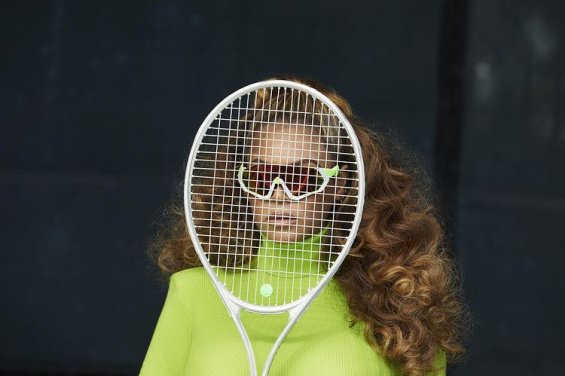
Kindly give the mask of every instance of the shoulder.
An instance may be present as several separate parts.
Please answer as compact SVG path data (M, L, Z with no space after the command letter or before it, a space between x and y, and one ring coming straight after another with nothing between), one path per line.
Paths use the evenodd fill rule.
M185 308L185 311L193 317L195 321L202 320L205 322L211 318L224 313L227 317L227 311L223 308L223 304L220 297L215 288L211 279L206 270L202 267L197 267L179 271L170 276L169 290L169 294Z
M188 296L200 292L206 291L214 288L211 281L206 271L203 267L196 267L194 268L186 269L175 273L171 275L169 283L169 289L183 296Z
M193 268L186 269L173 273L170 278L170 282L175 284L178 286L182 286L187 284L196 283L201 283L205 281L208 277L206 270L202 267L195 267Z

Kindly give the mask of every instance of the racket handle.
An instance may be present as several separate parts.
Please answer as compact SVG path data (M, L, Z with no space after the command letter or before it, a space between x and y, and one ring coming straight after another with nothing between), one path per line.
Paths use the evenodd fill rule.
M247 352L249 363L251 376L257 376L257 367L255 358L250 340L244 328L241 320L240 311L241 311L240 307L236 305L231 303L228 299L222 299L228 310L229 314L232 318L241 337L244 343Z
M303 308L299 306L289 310L289 321L283 331L279 336L272 349L265 363L262 371L261 376L268 376L269 371L273 360L282 342L286 337L288 333L294 325L300 318L305 311L309 304Z

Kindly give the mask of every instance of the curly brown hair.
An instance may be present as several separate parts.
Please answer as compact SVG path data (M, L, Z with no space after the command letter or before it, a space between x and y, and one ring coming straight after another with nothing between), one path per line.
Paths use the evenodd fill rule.
M470 330L470 314L463 304L461 288L453 255L447 248L444 228L438 208L433 204L430 181L416 158L408 152L407 148L389 135L372 130L354 115L349 103L334 91L314 81L290 76L278 76L277 79L291 80L311 86L329 97L349 119L356 133L364 156L366 193L362 221L355 241L347 257L334 277L347 298L352 324L358 321L365 322L365 337L374 349L397 367L401 374L411 376L434 373L433 363L441 351L445 352L449 364L460 361L466 352L462 342ZM177 194L163 210L159 229L149 243L149 254L159 268L165 282L175 272L201 265L187 231L182 195L182 181L177 188Z

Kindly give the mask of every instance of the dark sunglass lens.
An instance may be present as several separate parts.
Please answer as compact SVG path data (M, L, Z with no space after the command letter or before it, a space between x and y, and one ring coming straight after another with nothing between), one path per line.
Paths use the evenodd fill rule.
M311 179L316 176L317 170L313 168L301 167L295 167L291 173L288 180L292 182L292 186L291 191L296 195L300 195L306 193L311 192L318 189L310 184Z
M309 173L308 178L307 188L308 192L313 192L319 189L322 185L324 180L322 175L319 173L317 169L312 168Z
M246 175L244 175L245 182L249 190L255 193L260 194L260 192L263 188L261 183L263 179L262 177L263 173L258 166L252 166L249 171Z

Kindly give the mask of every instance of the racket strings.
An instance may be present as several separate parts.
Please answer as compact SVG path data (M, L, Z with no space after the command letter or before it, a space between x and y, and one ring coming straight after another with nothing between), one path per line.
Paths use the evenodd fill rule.
M217 276L236 297L256 305L264 306L281 305L299 299L318 283L336 259L350 233L356 208L357 182L355 155L349 136L336 115L325 103L299 90L275 87L263 89L241 96L222 110L208 128L196 155L192 177L191 207L195 225L201 245ZM255 178L250 187L273 187L272 195L269 199L255 198L238 176L241 167L250 167L251 155L258 161L260 171L284 171L286 182L275 173L246 176L246 183ZM317 168L282 168L305 159L315 159L317 166L330 169L336 166L347 166L343 171L314 188L325 188L320 192L313 192L309 186L294 183L319 178ZM309 246L291 253L265 247L271 240L277 244L301 243L310 240ZM307 195L302 201L292 199L288 193ZM345 189L341 191L336 179L340 179ZM322 231L326 231L322 237L316 237ZM259 193L264 194L268 191L264 189ZM312 206L305 202L316 202Z

